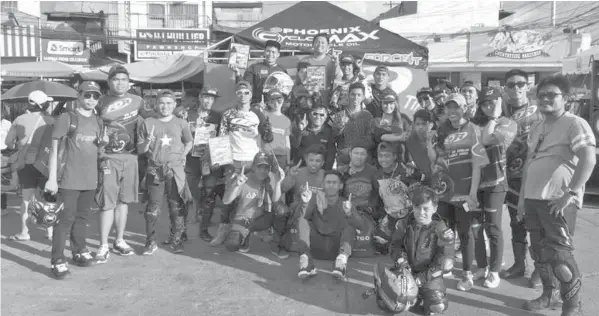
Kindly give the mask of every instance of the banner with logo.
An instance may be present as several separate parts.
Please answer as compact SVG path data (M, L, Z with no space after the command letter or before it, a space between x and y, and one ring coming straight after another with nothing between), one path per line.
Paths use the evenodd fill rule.
M235 35L234 41L245 44L251 45L253 49L263 49L266 41L271 40L279 42L282 50L300 50L311 51L314 36L321 33L328 34L330 48L357 55L375 64L384 64L390 66L397 66L426 69L428 62L428 50L421 46L350 13L328 2L320 1L316 2L305 1L300 2L285 10Z
M564 34L561 30L557 31L554 29L545 28L547 29L503 30L489 30L489 32L471 34L469 49L469 61L492 61L537 62L559 62L568 55L570 42L568 34Z
M42 42L42 61L55 61L77 65L89 65L90 54L90 50L85 48L85 41L69 41L65 40L43 39Z
M168 29L160 28L158 29L137 29L136 33L135 50L134 55L136 60L141 60L154 59L159 57L172 55L186 51L194 51L201 52L206 48L209 38L209 29Z

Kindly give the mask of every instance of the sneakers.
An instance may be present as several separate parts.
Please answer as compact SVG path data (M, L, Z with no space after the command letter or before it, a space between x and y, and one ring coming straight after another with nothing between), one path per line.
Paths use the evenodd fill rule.
M346 276L347 259L347 255L341 254L337 256L332 273L334 277L340 280L344 280Z
M286 259L289 257L289 253L284 249L281 247L277 245L271 244L271 252L281 260Z
M153 255L156 251L158 249L157 245L155 241L147 241L145 246L144 248L143 255Z
M241 245L240 249L239 247L239 252L244 253L246 253L250 251L250 246L251 234L249 234L245 239Z
M65 278L69 273L68 267L68 263L66 262L62 262L51 265L51 270L56 279L61 280Z
M118 240L115 240L114 244L113 245L113 251L122 256L129 256L134 254L134 250L122 239Z
M302 254L300 257L300 269L298 273L298 277L301 279L305 279L309 277L313 276L317 274L317 270L316 270L312 260L306 254Z
M96 263L106 263L108 259L109 255L109 248L108 244L102 244L98 250L95 256Z
M500 284L500 280L498 272L490 272L487 277L484 283L484 286L488 288L497 288L499 285Z
M476 272L473 275L473 279L476 280L487 278L487 277L489 273L489 267L484 267L486 268L478 268Z
M182 253L184 252L184 248L183 243L182 241L174 241L170 246L174 253Z
M92 265L94 259L89 252L86 251L86 252L74 254L72 259L74 263L78 266L83 267L88 267Z
M222 244L226 239L231 231L231 225L229 224L220 224L218 228L216 236L210 241L210 245L213 246L218 246Z
M472 272L468 271L467 270L464 274L463 278L459 281L457 285L457 289L461 291L468 291L472 289L474 284L473 280L473 276Z
M200 231L199 237L204 241L210 243L213 239L213 238L209 233L207 229L203 229L205 230Z

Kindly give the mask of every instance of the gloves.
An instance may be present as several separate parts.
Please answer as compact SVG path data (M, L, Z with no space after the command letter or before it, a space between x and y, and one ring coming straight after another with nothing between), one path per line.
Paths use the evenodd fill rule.
M261 136L263 141L267 143L271 143L274 139L272 131L272 127L268 117L267 117L263 124L262 123L259 127L259 132Z

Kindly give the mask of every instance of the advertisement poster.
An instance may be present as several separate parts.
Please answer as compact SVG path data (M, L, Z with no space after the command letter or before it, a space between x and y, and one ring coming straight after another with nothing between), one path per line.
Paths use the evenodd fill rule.
M77 65L89 65L90 59L90 50L85 47L85 43L82 41L72 41L60 40L42 39L42 61L54 61Z
M225 136L221 137L215 137L208 140L209 145L210 157L212 164L221 166L233 163L232 150L229 136Z
M320 91L325 89L326 77L326 68L323 64L323 66L307 66L307 79L306 88L310 91Z
M209 33L208 29L161 29L137 29L136 33L135 48L134 56L136 60L145 60L154 59L163 56L168 56L184 52L201 52L206 48L209 38Z
M231 43L230 46L229 56L229 60L228 65L236 65L240 69L247 69L250 55L250 46L236 43Z
M192 156L195 157L203 157L206 153L207 146L210 138L216 137L216 124L203 123L200 119L195 123L194 143L193 141Z

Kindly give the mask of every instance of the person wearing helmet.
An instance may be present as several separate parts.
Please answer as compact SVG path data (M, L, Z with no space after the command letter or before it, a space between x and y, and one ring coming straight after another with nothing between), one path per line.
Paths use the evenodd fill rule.
M32 165L34 164L46 125L54 124L54 119L50 115L50 103L54 100L41 90L37 90L30 93L28 97L28 113L18 116L11 126L6 136L5 143L8 149L17 149L18 151L14 155L15 160L12 164L13 170L16 170L22 190L21 217L21 231L18 233L9 237L10 240L17 241L25 241L30 240L29 230L27 226L28 213L27 210L29 202L35 195L38 189L42 188L46 180L45 176ZM47 239L52 238L52 228L47 229Z
M84 267L90 266L94 260L86 246L87 221L95 194L98 180L98 173L96 169L89 166L97 166L98 160L99 147L104 140L101 136L103 128L102 121L93 112L101 95L99 84L87 81L79 85L79 93L75 112L61 114L52 131L52 147L49 160L49 173L48 180L45 185L45 190L53 194L59 194L64 204L64 209L59 215L59 220L54 229L51 258L52 272L56 278L62 279L69 273L67 260L64 255L67 235L70 235L71 250L73 254L73 261L76 265ZM60 146L64 147L63 161L58 161ZM61 145L61 139L66 142ZM59 168L64 162L64 167Z
M452 270L454 262L454 251L453 247L454 235L453 230L447 227L442 218L436 213L438 208L438 197L434 190L427 187L422 186L414 189L412 196L413 206L413 212L406 217L398 221L396 230L392 237L390 248L390 256L396 268L401 269L409 267L419 288L419 296L423 305L424 315L429 315L443 313L448 307L449 303L443 278L444 274Z

